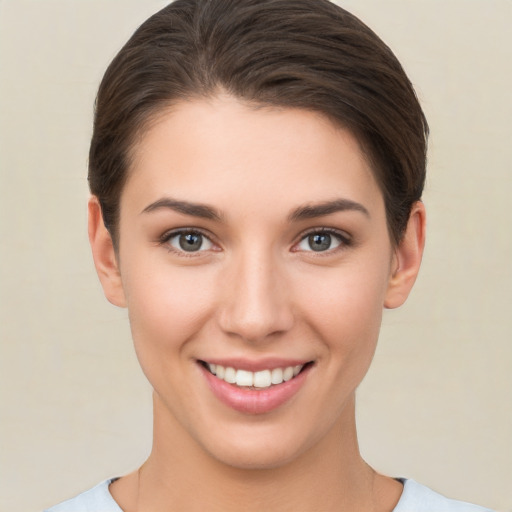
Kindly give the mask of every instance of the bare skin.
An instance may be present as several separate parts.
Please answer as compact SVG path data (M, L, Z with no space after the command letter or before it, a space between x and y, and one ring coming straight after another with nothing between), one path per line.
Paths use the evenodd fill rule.
M110 487L111 493L125 512L132 512L149 510L174 511L178 510L199 511L207 509L212 511L248 511L275 510L306 511L319 510L333 511L358 510L391 512L396 505L403 490L402 484L395 480L377 473L361 459L357 449L357 438L346 436L346 444L351 453L343 453L339 439L343 433L333 432L335 440L323 439L324 453L320 454L316 450L306 454L292 464L283 467L264 470L249 470L243 471L207 460L198 453L198 459L189 460L188 453L183 453L182 446L174 438L171 446L166 447L171 454L172 465L160 460L162 451L156 448L141 469L114 482ZM353 461L350 468L342 463L348 459ZM347 426L350 432L355 436L355 427ZM330 450L331 443L338 447L338 451ZM162 468L168 469L167 473L161 474ZM189 479L190 474L194 475L193 480ZM203 502L206 495L207 505Z
M354 137L317 114L299 110L255 109L233 98L222 96L175 105L152 125L134 150L133 166L121 198L120 245L115 252L95 197L89 202L89 231L96 267L107 298L116 305L128 308L136 352L142 367L154 390L154 438L152 454L139 470L110 484L110 492L125 512L191 510L392 511L401 496L402 485L394 479L377 474L360 457L355 426L355 391L368 369L376 346L383 308L400 307L412 287L420 265L424 239L425 213L421 202L414 205L405 236L397 248L390 243L382 195ZM282 403L263 400L251 413L239 404L251 391L218 383L207 364L220 362L245 367L301 365L293 393ZM269 397L278 388L268 388Z
M125 512L135 512L155 510L168 512L182 510L197 512L207 509L213 511L255 511L267 510L308 512L314 510L337 511L382 511L391 512L397 504L403 488L400 482L377 473L361 459L357 449L357 438L346 436L346 444L351 453L343 453L339 439L345 433L333 432L334 440L324 439L324 453L313 452L305 454L292 464L283 467L264 470L247 470L243 471L207 460L199 454L198 458L190 460L188 454L183 452L182 447L175 437L167 448L172 465L162 460L161 449L155 448L142 468L114 482L110 487L111 494ZM350 468L342 463L348 459L352 460ZM355 436L355 429L353 425L347 428ZM330 450L331 443L337 447L338 451ZM189 474L195 475L191 480Z

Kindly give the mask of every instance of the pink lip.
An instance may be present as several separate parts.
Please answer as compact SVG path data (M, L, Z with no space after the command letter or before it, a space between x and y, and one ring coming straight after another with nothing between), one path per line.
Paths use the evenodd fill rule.
M202 372L206 379L209 386L213 393L222 403L239 412L249 414L260 414L267 413L279 407L292 398L301 388L305 382L312 366L307 366L304 370L295 377L290 380L283 383L259 390L247 389L241 388L223 381L212 374L203 366L199 365ZM290 364L285 366L294 366ZM266 366L267 369L272 367Z

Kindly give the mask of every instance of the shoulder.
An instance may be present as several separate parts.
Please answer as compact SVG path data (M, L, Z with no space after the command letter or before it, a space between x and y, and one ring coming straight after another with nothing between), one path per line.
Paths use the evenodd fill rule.
M116 479L109 479L84 492L73 498L52 507L44 511L45 512L123 512L112 497L109 491L109 485Z
M402 481L404 484L404 491L398 503L393 512L492 512L490 509L455 500L449 499L414 481L414 480L407 479Z
M401 497L393 512L492 512L491 510L476 505L449 499L410 479L403 480L404 489ZM43 512L98 512L122 512L121 508L116 504L109 491L109 485L114 479L109 479L75 497L48 509Z

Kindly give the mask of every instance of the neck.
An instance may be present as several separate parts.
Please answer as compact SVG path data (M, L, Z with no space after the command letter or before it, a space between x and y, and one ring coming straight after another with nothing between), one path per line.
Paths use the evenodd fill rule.
M393 510L401 494L402 486L396 481L375 473L362 459L359 452L355 426L355 407L353 397L339 419L322 439L292 459L274 467L251 469L234 467L215 458L201 447L176 420L160 407L155 396L154 433L153 449L148 459L138 471L111 484L110 491L124 512L170 512L175 510L225 512L244 510L248 512L267 510L292 510L296 512L318 510L325 512L343 511L388 512Z
M320 441L290 461L276 467L261 469L247 469L230 466L214 458L204 450L187 433L175 419L158 411L162 409L155 404L154 443L151 455L138 472L125 480L127 485L131 482L131 491L122 493L122 478L116 489L111 489L112 493L124 510L169 512L173 510L224 511L288 510L301 511L320 510L325 511L376 510L373 505L375 497L382 489L382 479L362 459L359 453L355 425L354 400L351 400L341 418ZM395 498L389 502L396 503L398 496L395 491ZM391 506L381 510L392 510Z

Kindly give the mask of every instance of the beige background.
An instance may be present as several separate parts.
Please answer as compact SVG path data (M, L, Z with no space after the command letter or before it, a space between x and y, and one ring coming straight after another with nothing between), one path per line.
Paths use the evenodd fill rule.
M151 0L0 0L0 194L1 488L0 509L11 512L42 509L104 479L130 470L143 460L150 446L150 393L133 356L125 311L110 306L103 297L92 266L86 236L86 159L95 91L106 65L137 25L166 2ZM428 186L425 197L429 215L428 243L422 272L409 303L399 311L386 312L381 340L373 368L359 391L358 411L362 452L377 469L393 475L411 477L452 496L512 512L512 272L512 210L509 200L512 190L512 97L512 2L508 0L349 0L340 2L372 26L395 51L415 83L432 129Z

